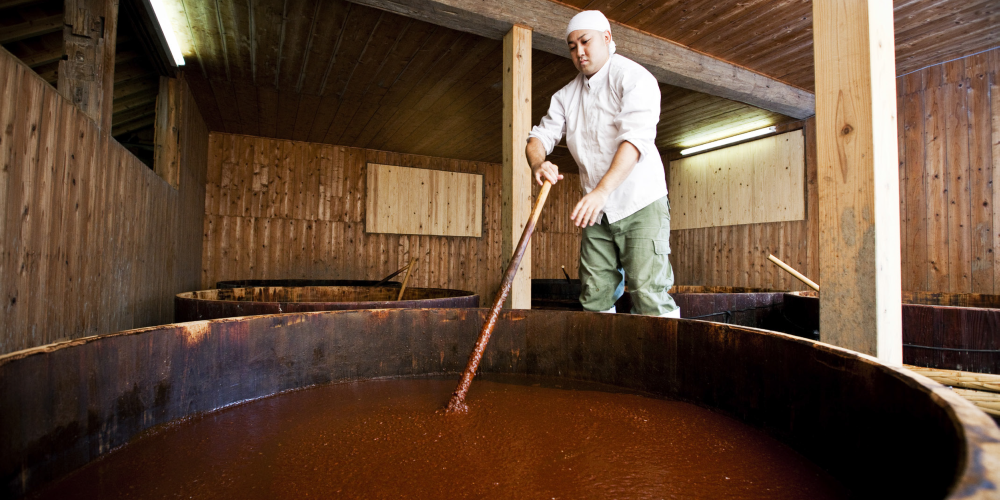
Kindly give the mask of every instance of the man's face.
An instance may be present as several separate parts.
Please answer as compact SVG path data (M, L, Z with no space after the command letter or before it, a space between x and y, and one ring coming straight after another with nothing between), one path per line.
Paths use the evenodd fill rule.
M611 41L611 35L610 31L601 32L596 30L577 30L570 33L567 40L573 63L578 70L589 77L601 69L609 57L609 45Z

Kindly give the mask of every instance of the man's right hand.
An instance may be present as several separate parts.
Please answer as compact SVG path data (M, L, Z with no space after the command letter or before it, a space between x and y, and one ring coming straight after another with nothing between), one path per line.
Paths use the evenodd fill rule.
M539 185L543 185L543 179L548 180L551 184L555 185L559 180L563 179L563 175L559 174L557 166L549 161L543 161L540 165L532 168L535 179Z

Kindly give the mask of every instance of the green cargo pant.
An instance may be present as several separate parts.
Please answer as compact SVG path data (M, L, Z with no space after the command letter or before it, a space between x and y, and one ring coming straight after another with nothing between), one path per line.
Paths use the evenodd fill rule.
M669 244L670 226L669 203L667 197L663 197L625 218L614 223L609 223L605 215L599 224L584 228L581 243L579 274L582 286L580 301L584 309L590 311L607 311L624 294L624 276L628 277L630 292L633 305L632 313L653 316L659 316L677 309L677 305L667 292L672 287L674 279L669 261L670 248Z

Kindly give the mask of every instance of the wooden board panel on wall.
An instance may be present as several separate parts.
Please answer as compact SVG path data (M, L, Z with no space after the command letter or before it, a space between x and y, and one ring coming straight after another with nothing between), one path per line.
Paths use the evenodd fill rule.
M200 265L199 245L203 218L203 184L208 132L182 81L180 86L188 99L181 117L181 188L176 190L113 139L77 107L58 94L54 88L4 50L0 48L0 95L11 97L0 102L0 165L0 177L0 354L63 340L171 322L173 318L173 295L196 287Z
M802 131L796 130L670 162L669 190L672 194L672 229L688 229L758 223L803 220L805 216L804 172L805 149Z
M675 200L684 194L674 187L674 168L669 173L672 226L671 237L671 258L676 284L695 286L735 286L769 288L783 290L806 290L805 285L767 261L768 254L773 254L809 277L818 277L818 226L813 222L817 209L815 139L812 119L808 119L798 133L804 136L804 172L803 185L804 209L801 220L759 223L687 229L677 229L678 210ZM738 185L748 178L729 175L730 182ZM752 211L746 203L729 205L745 212Z
M483 176L479 175L369 163L367 167L366 224L365 228L367 233L418 234L446 236L478 237L482 236Z

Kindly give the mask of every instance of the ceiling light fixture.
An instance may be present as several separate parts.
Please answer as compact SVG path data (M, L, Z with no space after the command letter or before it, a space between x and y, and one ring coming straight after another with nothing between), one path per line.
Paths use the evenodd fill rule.
M711 142L683 150L679 153L684 156L730 144L772 133L776 131L776 126L771 126L766 128L760 129L723 139Z
M170 20L169 12L163 2L165 0L150 0L155 16L176 65L182 67L185 63L183 53L172 26Z

